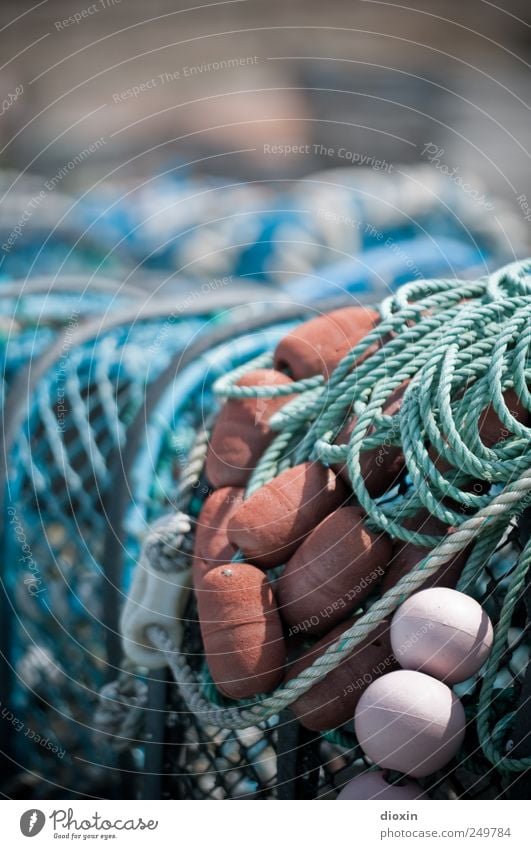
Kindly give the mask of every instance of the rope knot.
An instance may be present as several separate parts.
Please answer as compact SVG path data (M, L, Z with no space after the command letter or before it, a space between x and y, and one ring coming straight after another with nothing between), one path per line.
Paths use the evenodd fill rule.
M184 513L179 511L173 514L160 517L151 527L144 541L143 552L148 563L154 570L162 572L173 572L189 568L189 536L191 529L191 519Z

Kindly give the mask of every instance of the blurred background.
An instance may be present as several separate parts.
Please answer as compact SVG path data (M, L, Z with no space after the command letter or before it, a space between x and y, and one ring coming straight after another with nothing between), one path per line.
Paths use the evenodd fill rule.
M213 3L170 0L44 0L34 3L3 0L0 10L1 67L0 144L0 344L2 356L2 553L0 739L4 796L134 796L130 776L145 769L147 735L164 733L133 723L117 747L110 744L110 730L122 727L110 709L96 722L100 690L119 678L124 704L145 708L152 682L138 682L121 656L119 615L148 525L173 506L176 482L205 411L193 403L220 372L274 344L276 329L258 330L276 317L271 305L280 301L289 313L277 316L279 331L332 295L362 303L378 301L401 283L426 277L482 275L529 254L531 211L530 128L531 18L527 1L433 0L403 4L378 0L229 0ZM252 328L254 335L237 354L222 347ZM150 785L147 796L174 792Z
M105 226L117 228L106 264L124 252L123 232L131 243L141 232L159 258L171 220L180 227L179 213L170 202L163 216L152 215L168 187L199 173L248 183L266 204L268 193L282 191L288 182L323 170L352 169L385 178L378 181L396 196L427 194L443 214L457 218L457 209L448 210L444 190L452 192L471 216L498 239L509 259L524 253L530 219L531 174L527 139L530 119L528 92L531 31L527 3L513 2L503 8L484 0L459 3L451 0L407 5L371 0L326 3L243 0L209 3L141 3L134 0L101 0L83 4L48 0L29 6L7 1L1 11L5 58L1 71L4 96L0 126L4 189L2 226L10 235L9 218L25 211L16 189L45 194L31 208L32 226L47 228L53 219L76 230L80 214L89 221L90 211L106 209ZM311 266L293 259L288 270L301 271ZM133 200L132 187L144 183L145 191ZM403 183L398 178L414 166L418 171ZM190 247L184 258L194 266L196 251ZM209 206L196 192L189 204ZM76 195L79 203L64 205L65 194ZM32 271L46 270L42 255ZM143 204L142 226L134 203ZM219 233L209 246L218 251ZM11 244L8 258L16 265ZM18 250L25 234L17 234ZM337 220L334 228L349 226Z
M115 0L99 0L92 4L50 1L33 5L5 0L1 9L3 46L2 89L6 95L22 85L25 92L2 116L1 136L4 166L51 176L90 142L103 138L101 149L61 184L71 189L114 172L121 179L146 175L176 159L197 160L209 156L208 171L248 178L270 176L296 177L317 169L353 164L338 155L339 148L394 163L426 162L425 144L444 149L440 162L465 174L472 171L487 182L489 190L511 198L529 192L529 68L531 37L528 3L514 1L502 5L475 0L465 3L443 0L404 4L371 0L330 0L325 4L304 0L237 0L210 3ZM318 144L309 154L276 155L264 153L264 144Z

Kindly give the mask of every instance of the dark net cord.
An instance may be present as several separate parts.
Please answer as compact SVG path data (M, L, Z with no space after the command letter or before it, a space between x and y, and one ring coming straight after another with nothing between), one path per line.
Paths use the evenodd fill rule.
M522 758L531 755L531 660L529 660L515 714L511 752L511 756ZM510 796L514 799L531 799L531 770L516 777L510 790ZM531 507L524 512L519 528L521 544L531 537ZM524 593L524 600L527 617L527 629L531 629L531 579L528 577Z

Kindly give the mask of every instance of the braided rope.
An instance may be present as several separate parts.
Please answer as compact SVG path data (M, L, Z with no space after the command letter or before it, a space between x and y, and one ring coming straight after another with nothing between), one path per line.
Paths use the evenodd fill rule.
M531 768L531 756L523 758L510 758L502 748L504 734L514 718L512 714L508 714L491 732L489 728L489 717L492 693L499 665L507 646L507 639L512 616L515 606L522 596L525 586L528 571L531 564L531 540L529 540L512 575L500 616L493 646L485 667L482 687L478 703L477 724L478 734L484 754L499 770L506 772L518 772Z
M262 354L229 373L217 379L213 386L214 393L220 397L237 399L248 398L269 398L273 396L286 396L304 392L310 389L320 387L324 382L322 375L297 381L293 381L287 384L274 385L240 386L236 382L253 370L273 368L273 357L269 352Z
M95 710L94 721L97 729L107 734L114 749L118 751L125 749L129 746L132 740L138 737L139 732L148 700L148 689L146 683L129 672L123 672L117 679L108 683L101 689L98 703Z
M183 571L189 568L190 547L190 536L191 524L188 516L180 510L169 515L161 516L156 522L152 524L149 532L144 541L142 555L149 564L157 571L168 573Z
M176 495L176 500L181 510L186 510L195 487L203 470L209 443L211 420L210 418L199 431L197 438L195 439L187 459L186 465L182 470L180 476L178 489Z

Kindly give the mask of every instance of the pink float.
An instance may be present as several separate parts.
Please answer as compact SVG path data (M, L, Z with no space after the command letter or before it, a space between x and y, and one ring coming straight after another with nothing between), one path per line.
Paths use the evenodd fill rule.
M490 653L493 639L493 629L488 615L474 599L453 589L439 587L424 590L413 595L400 606L394 615L391 626L391 642L394 654L402 668L424 672L450 684L454 684L466 680L479 670Z
M458 752L463 742L465 731L465 715L461 702L445 684L421 672L405 670L398 670L385 675L373 682L364 693L357 705L354 722L356 735L361 746L367 757L380 767L399 771L413 777L426 776L446 766Z

